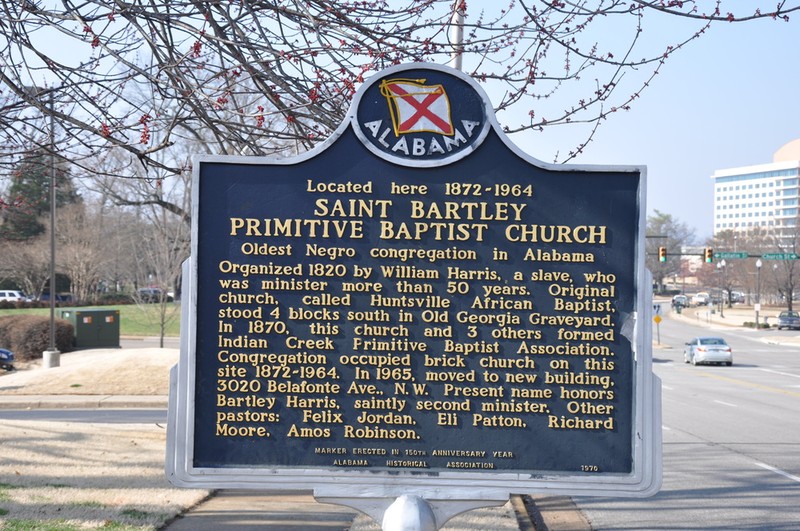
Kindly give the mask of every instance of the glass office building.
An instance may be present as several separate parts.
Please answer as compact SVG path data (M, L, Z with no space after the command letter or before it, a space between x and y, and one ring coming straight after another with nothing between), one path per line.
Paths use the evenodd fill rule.
M785 145L774 154L772 163L714 171L714 234L727 230L746 231L759 227L781 233L783 228L796 227L800 206L800 138Z

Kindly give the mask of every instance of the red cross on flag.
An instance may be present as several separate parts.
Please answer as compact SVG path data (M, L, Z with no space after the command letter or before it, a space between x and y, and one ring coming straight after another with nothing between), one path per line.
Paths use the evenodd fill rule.
M381 81L381 94L388 100L395 135L417 132L429 132L452 136L455 132L451 117L449 100L443 86L439 84L433 85L425 85L425 80L399 79Z

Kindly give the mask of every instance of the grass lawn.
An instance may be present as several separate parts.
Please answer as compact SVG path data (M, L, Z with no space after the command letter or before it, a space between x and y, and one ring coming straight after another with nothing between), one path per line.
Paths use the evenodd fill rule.
M92 310L120 310L120 334L124 336L160 336L161 308L159 304L138 305L132 304L128 305L94 306L72 308L68 307L56 307L56 317L60 318L60 311L68 309L77 311ZM165 336L179 336L180 326L180 303L169 303L166 308L165 317ZM31 308L27 309L0 309L0 315L31 314L49 316L50 308Z

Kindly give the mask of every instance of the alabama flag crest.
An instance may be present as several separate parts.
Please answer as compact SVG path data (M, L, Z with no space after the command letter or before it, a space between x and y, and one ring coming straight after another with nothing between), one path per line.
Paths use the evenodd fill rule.
M383 80L380 85L380 92L387 99L395 135L424 132L453 136L455 132L451 115L450 102L442 84L425 85L425 79L405 79L399 78Z

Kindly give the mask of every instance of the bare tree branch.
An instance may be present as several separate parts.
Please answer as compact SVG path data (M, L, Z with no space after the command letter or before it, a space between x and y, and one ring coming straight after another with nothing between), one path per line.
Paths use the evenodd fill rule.
M369 75L387 66L414 61L448 63L452 48L448 31L454 0L385 0L380 2L301 0L231 2L187 0L152 2L140 0L28 1L0 3L0 154L0 173L12 168L19 155L37 146L48 146L50 116L55 120L56 151L85 172L120 177L179 175L186 170L185 158L171 155L178 144L199 141L211 153L256 155L291 154L307 150L329 136L342 120L357 86ZM467 73L486 85L507 132L533 134L549 127L582 124L588 127L584 137L560 159L568 160L580 152L612 113L630 108L651 83L665 61L703 35L710 25L766 19L783 21L800 8L800 2L781 1L768 12L736 12L737 2L718 0L706 13L702 4L693 0L569 1L510 0L502 4L467 8L462 56ZM109 150L128 152L126 162L110 168L97 163ZM670 32L650 32L668 25ZM664 42L664 34L674 35L672 42Z

